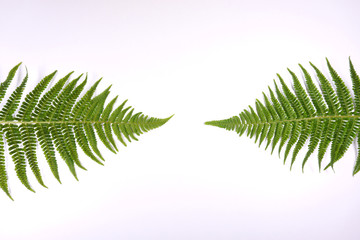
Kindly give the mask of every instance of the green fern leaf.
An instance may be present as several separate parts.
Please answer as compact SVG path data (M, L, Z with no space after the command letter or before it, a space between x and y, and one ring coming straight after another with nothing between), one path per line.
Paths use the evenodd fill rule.
M331 83L319 69L314 64L310 63L316 74L321 91L320 92L308 72L303 66L299 64L305 80L305 88L301 83L295 73L288 69L292 79L293 85L293 92L287 85L280 75L278 76L282 92L275 81L275 90L269 89L269 96L263 93L264 99L264 103L256 100L256 112L250 107L239 114L241 121L234 122L229 120L234 118L207 122L204 124L220 127L228 130L241 129L235 132L241 135L244 129L248 129L248 136L251 138L255 136L255 140L260 139L260 143L265 140L267 143L265 149L272 143L272 152L280 140L279 153L285 145L284 162L292 150L291 168L297 157L301 149L304 147L307 140L309 141L308 148L302 163L303 170L310 156L314 153L318 146L318 161L320 170L323 158L330 144L331 145L330 154L331 158L325 169L333 167L336 162L342 158L357 136L359 146L360 142L359 130L360 126L360 79L356 72L350 59L349 58L350 70L350 74L353 84L354 98L352 98L350 91L346 86L344 82L331 65L329 61L326 59L331 78L335 86L335 91ZM360 149L358 155L353 172L355 174L360 171Z
M115 142L115 135L126 147L126 141L121 137L124 136L127 141L136 140L138 136L148 131L159 127L166 123L172 116L164 119L150 118L140 112L135 114L133 107L125 107L126 100L120 106L113 110L117 97L105 104L110 93L110 87L98 95L95 95L95 91L101 79L91 86L80 98L87 82L87 75L81 83L82 75L70 81L71 72L56 82L50 89L46 90L50 82L56 76L56 71L42 79L25 97L21 103L21 99L28 79L28 73L20 85L15 89L0 110L0 188L12 199L8 182L4 144L7 143L9 153L15 165L15 171L20 181L25 187L34 192L28 178L27 167L28 165L41 186L46 187L42 177L38 163L36 149L38 142L43 152L46 160L55 178L61 183L56 156L56 150L65 162L73 176L77 179L76 168L86 169L80 161L77 148L80 147L86 155L102 166L104 159L98 147L98 139L111 151L115 153L119 150ZM21 64L21 63L13 68L4 82L0 83L0 101L3 99L10 84Z

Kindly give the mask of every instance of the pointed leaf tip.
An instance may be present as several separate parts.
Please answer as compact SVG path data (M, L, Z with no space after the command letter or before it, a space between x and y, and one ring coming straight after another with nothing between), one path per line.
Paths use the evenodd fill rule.
M218 121L208 121L204 123L205 125L216 126L217 126L216 122Z
M169 120L176 114L173 114L167 118L165 119Z

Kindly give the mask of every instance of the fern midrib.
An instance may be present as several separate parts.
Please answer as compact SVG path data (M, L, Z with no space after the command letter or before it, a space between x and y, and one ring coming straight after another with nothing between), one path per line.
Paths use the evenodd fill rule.
M251 125L268 124L274 124L288 122L292 122L307 121L319 119L318 120L326 119L330 119L355 118L360 118L360 115L330 115L328 116L319 116L303 118L290 119L286 119L269 121L264 121L252 123L239 123L242 125Z
M0 121L0 125L15 124L33 125L36 124L120 124L137 125L140 123L134 122L126 122L106 121L75 121L71 120L73 121ZM150 125L154 123L144 122L143 121L142 125Z

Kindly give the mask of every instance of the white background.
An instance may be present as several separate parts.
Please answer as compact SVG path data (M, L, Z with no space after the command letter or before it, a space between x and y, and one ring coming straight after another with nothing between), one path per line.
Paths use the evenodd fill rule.
M16 178L10 156L6 159L14 203L0 192L0 239L257 239L359 239L360 205L360 174L352 178L352 168L356 158L353 146L335 166L336 174L331 170L318 172L316 155L310 159L303 175L301 171L301 153L291 172L278 156L260 148L245 136L240 138L235 133L204 125L205 121L231 117L261 98L278 72L290 83L286 67L290 68L301 76L297 64L301 63L310 70L309 60L327 74L325 60L326 56L350 88L348 57L352 58L355 67L360 72L359 2L355 0L323 1L183 1L0 1L0 79L4 79L11 67L22 61L22 77L27 66L30 77L27 92L46 74L58 68L60 77L74 69L77 74L88 72L91 84L103 77L99 91L112 84L111 97L118 95L120 100L129 99L128 103L148 115L163 118L176 114L167 124L140 137L140 141L121 147L117 156L102 148L107 160L104 168L84 156L80 158L89 171L78 170L79 183L72 177L64 163L59 158L61 185L53 178L39 149L39 163L48 189L42 188L31 175L30 180L37 194L25 189Z

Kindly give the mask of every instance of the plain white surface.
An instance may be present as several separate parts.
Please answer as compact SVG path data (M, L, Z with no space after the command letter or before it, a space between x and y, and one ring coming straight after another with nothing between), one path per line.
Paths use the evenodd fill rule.
M37 193L28 192L16 179L10 157L8 161L10 185L15 202L10 201L5 194L0 193L0 239L239 239L358 239L358 224L360 220L360 176L351 177L355 154L353 146L335 167L336 171L318 172L315 156L310 159L303 175L298 160L290 173L288 164L284 166L281 159L260 148L245 136L240 138L235 133L204 125L204 121L227 118L237 114L261 96L279 72L289 82L287 67L299 74L298 62L310 70L309 60L326 73L325 57L329 58L333 66L349 85L348 56L352 58L355 67L360 71L359 3L355 0L323 1L79 1L66 1L0 1L0 79L4 79L11 67L22 61L29 71L30 79L27 91L45 75L58 68L58 77L74 69L76 73L88 72L91 83L103 76L102 89L112 84L111 97L118 95L120 100L129 99L128 103L148 115L158 117L175 116L164 126L141 136L139 142L132 143L115 155L102 148L106 158L105 167L98 166L85 156L82 161L89 171L78 171L80 182L72 178L64 163L60 161L61 186L52 176L43 158L39 159L45 182L50 189L42 189L31 175L30 180Z

